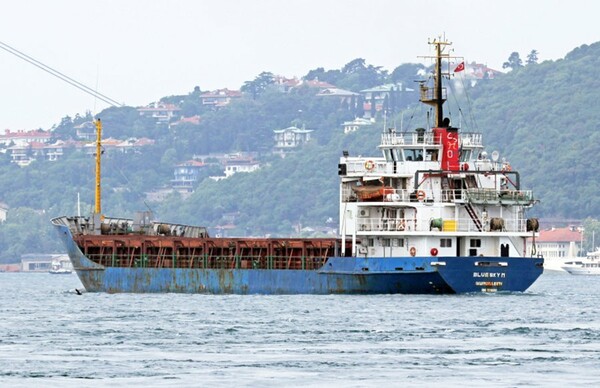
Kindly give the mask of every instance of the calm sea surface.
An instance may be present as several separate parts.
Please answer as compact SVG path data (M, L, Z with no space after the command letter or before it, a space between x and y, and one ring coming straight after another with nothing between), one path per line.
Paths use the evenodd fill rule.
M554 273L544 274L528 292L523 294L423 296L390 295L372 296L222 296L165 294L75 294L73 289L82 287L75 275L21 274L0 273L0 386L55 387L120 386L500 386L600 386L600 278Z

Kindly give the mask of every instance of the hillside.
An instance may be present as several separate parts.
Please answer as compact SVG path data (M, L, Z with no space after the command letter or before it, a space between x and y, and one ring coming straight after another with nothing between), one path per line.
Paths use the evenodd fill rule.
M304 226L337 226L338 208L338 186L337 163L343 149L354 155L377 155L378 137L385 124L380 114L377 123L345 136L339 124L358 115L359 100L344 104L317 96L318 90L300 88L284 93L271 87L269 73L263 73L242 87L247 92L242 98L219 110L211 110L199 103L199 87L187 95L164 97L163 101L178 105L187 117L198 114L202 119L199 125L186 124L171 128L140 116L133 107L111 108L100 113L107 136L121 138L146 136L156 140L155 144L137 153L107 153L104 159L103 176L104 214L132 217L133 212L151 207L158 217L167 221L219 226L234 222L236 227L227 233L240 235L295 234ZM528 65L491 80L481 80L475 85L449 89L456 94L450 97L446 109L454 124L461 123L464 131L482 131L488 152L498 150L521 174L523 187L533 190L540 203L530 214L540 217L600 218L600 196L593 163L599 147L596 123L600 122L600 111L594 108L600 89L594 71L600 63L600 43L575 49L560 60ZM0 225L0 259L13 260L22 253L61 251L48 221L50 217L75 213L78 192L83 203L81 212L89 212L93 198L93 157L73 151L57 162L40 161L23 168L11 164L7 155L0 154L0 199L10 207L8 220ZM217 182L207 179L198 184L193 195L185 200L176 194L159 203L145 202L145 192L170 185L174 165L200 153L248 151L257 153L263 167L255 173L242 174ZM390 74L356 59L340 70L314 69L309 73L356 91L386 82L409 82L423 66L405 63ZM273 131L293 124L314 129L314 142L284 159L270 154ZM420 104L405 105L408 94L402 94L388 108L387 126L393 123L407 131L426 124L427 108ZM75 127L91 117L79 116L72 119L67 117L53 130L57 138L68 139L75 135Z
M600 61L600 42L587 46L582 46L569 53L561 60L531 65L508 74L494 82L487 83L474 91L474 106L478 124L485 136L488 146L497 149L513 163L521 173L524 185L534 190L541 203L536 207L535 214L546 217L584 218L600 216L600 184L595 166L595 156L600 153L600 134L597 127L600 122L600 111L595 106L600 98L600 79L596 74Z

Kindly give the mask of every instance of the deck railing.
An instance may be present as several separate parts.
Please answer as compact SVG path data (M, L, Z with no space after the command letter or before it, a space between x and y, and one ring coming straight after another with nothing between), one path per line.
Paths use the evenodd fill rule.
M406 145L428 145L426 146L440 145L434 138L433 133L429 132L421 135L415 132L396 132L392 130L381 134L381 146ZM483 142L481 133L459 133L460 142L464 146L482 146Z
M502 221L492 221L500 219L487 219L481 220L481 228L470 218L449 218L426 220L420 220L412 218L357 218L356 223L357 233L366 232L427 232L431 231L448 232L488 232L492 231L501 232L526 232L526 219L502 219Z
M506 190L484 189L452 189L440 190L422 189L418 190L410 189L393 189L382 186L376 197L372 193L368 199L361 198L360 194L348 187L344 187L342 194L342 202L436 202L453 203L451 202L482 204L520 204L527 205L534 201L532 190Z

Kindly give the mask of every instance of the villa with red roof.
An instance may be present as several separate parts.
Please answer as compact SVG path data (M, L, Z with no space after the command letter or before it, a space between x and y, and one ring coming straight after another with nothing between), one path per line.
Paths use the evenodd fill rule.
M541 230L539 236L535 241L537 254L542 255L546 258L557 258L574 257L580 255L582 252L582 242L583 236L582 229L571 226L572 227L557 228L553 228L546 230Z
M202 93L200 96L202 104L206 106L212 106L218 108L229 104L232 99L243 97L241 91L237 90L230 90L225 88L209 92Z

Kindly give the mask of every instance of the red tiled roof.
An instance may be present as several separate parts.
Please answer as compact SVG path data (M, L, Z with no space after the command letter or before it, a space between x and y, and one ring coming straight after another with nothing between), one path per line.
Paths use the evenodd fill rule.
M335 88L335 85L322 81L314 80L311 80L303 82L309 87L314 87L327 89L325 88Z
M556 228L549 230L540 230L540 236L535 241L542 242L580 242L582 237L581 232L577 231L577 229L572 230L574 229L566 227L568 228Z
M275 75L274 80L276 84L289 86L291 87L296 86L301 82L296 78L292 78L292 79L284 77L285 76L276 76Z
M198 115L194 115L196 116L186 117L182 117L179 121L179 123L189 123L197 125L200 123L200 116Z
M196 160L189 160L187 161L179 164L176 166L181 166L181 167L185 166L200 167L204 167L205 165L204 163Z
M41 149L45 148L46 144L41 142L40 142L33 141L29 143L29 147L31 147L33 149Z
M143 146L155 144L155 140L154 139L144 138L140 138L135 141L135 145L139 146Z

